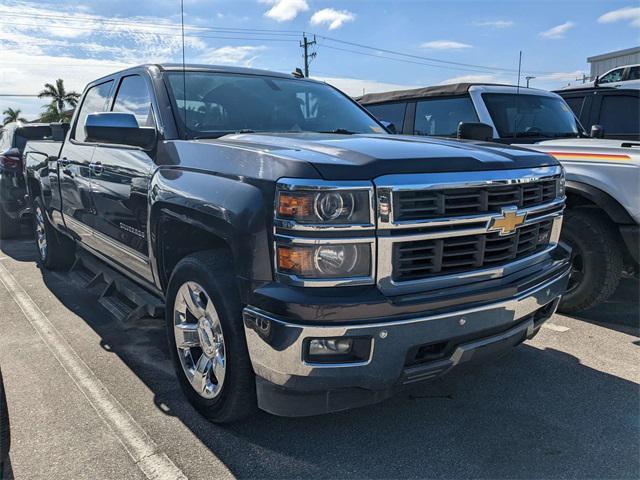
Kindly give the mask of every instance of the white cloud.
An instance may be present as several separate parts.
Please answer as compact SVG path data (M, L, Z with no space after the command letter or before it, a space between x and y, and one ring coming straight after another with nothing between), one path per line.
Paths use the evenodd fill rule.
M438 50L458 50L463 49L472 48L472 45L467 44L455 41L445 40L437 40L426 42L421 44L421 47L425 49Z
M267 46L227 46L215 49L200 57L197 61L211 64L228 65L242 65L248 67L252 65L257 58L259 53L267 49Z
M553 27L548 30L542 32L541 31L539 35L544 38L551 39L559 39L564 38L565 33L575 26L575 23L571 21L567 21L567 22Z
M325 8L314 13L310 20L311 25L328 25L329 30L334 30L341 27L345 23L353 21L355 18L355 14L346 10L336 10L332 8Z
M490 74L471 74L469 75L463 75L449 78L439 83L441 85L460 83L511 83L498 75Z
M348 95L355 97L361 96L364 93L375 93L396 90L404 90L406 89L419 88L415 85L404 85L384 82L380 82L373 80L358 79L345 77L319 77L313 76L312 78L325 82L334 86Z
M629 21L630 25L636 27L640 27L640 7L627 7L608 12L599 17L598 20L599 23L612 23L620 21Z
M511 27L515 24L514 21L508 20L494 20L492 21L478 21L471 23L475 26L482 27L486 27L499 29Z
M258 0L262 3L273 6L263 15L279 22L283 22L290 21L296 18L299 13L305 11L309 10L309 6L306 0Z

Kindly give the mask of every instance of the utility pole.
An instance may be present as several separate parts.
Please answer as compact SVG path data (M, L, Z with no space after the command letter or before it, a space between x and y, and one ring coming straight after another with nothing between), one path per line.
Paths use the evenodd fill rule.
M526 87L529 88L530 82L530 80L537 78L534 76L527 76L525 77L526 81Z
M309 41L305 33L303 33L303 40L300 44L304 51L304 73L305 77L309 77L309 68L310 60L316 57L317 53L315 52L309 53L309 47L317 44L315 34L312 41Z

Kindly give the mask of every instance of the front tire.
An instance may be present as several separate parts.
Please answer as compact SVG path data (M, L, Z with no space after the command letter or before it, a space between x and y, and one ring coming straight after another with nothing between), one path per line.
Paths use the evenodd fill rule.
M40 199L35 199L33 203L33 219L34 237L40 261L45 268L53 270L64 269L70 268L75 258L75 245L71 240L56 231L49 221Z
M191 255L180 261L174 270L169 285L166 301L166 322L169 347L177 375L183 391L191 403L203 416L216 423L226 423L239 420L253 414L256 409L255 379L248 354L242 320L242 310L233 270L233 266L224 252L210 251Z
M614 226L604 215L599 212L584 208L569 210L565 217L560 240L572 247L572 271L567 290L559 306L559 311L566 313L573 313L585 310L607 300L615 291L619 283L623 267L623 248Z

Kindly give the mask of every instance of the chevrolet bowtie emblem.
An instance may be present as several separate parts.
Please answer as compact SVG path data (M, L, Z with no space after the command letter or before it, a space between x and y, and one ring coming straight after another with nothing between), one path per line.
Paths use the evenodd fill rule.
M490 224L490 230L499 230L499 235L504 236L512 233L525 221L526 213L519 213L515 207L502 210L502 216L493 218Z

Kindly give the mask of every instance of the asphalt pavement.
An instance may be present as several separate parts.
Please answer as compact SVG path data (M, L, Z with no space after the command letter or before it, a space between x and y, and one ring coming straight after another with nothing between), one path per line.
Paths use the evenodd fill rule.
M400 394L384 403L341 413L309 418L280 418L261 413L241 424L216 426L203 419L188 404L179 390L168 355L162 319L119 322L97 303L95 295L75 285L66 274L44 271L38 267L32 239L5 240L0 246L0 358L12 426L12 451L3 479L28 479L303 478L640 478L640 397L639 282L625 278L611 301L576 318L559 315L552 316L538 336L496 361L460 372Z

